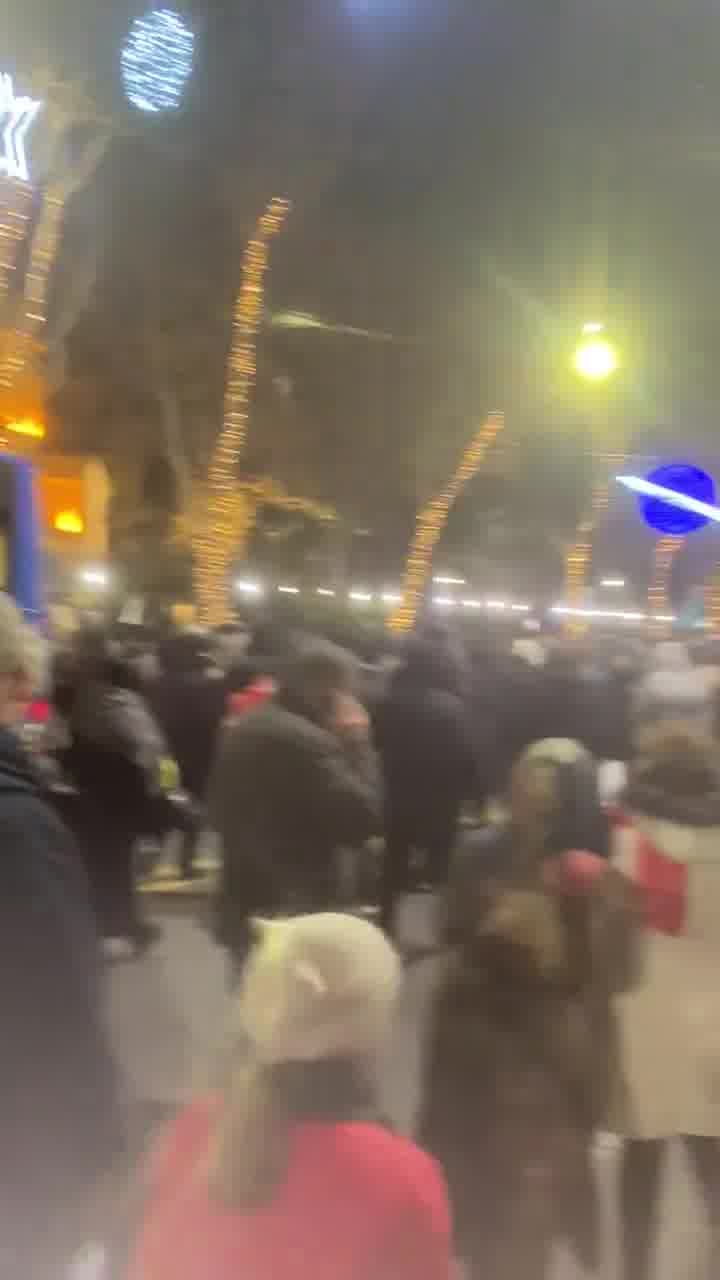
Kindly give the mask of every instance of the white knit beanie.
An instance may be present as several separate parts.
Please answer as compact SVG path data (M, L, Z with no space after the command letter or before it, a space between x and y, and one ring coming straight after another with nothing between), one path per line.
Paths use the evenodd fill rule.
M325 913L259 922L261 936L248 961L240 991L238 1007L239 1021L261 1062L316 1061L330 1057L372 1055L384 1042L400 987L401 967L397 954L380 930L367 922L348 915Z

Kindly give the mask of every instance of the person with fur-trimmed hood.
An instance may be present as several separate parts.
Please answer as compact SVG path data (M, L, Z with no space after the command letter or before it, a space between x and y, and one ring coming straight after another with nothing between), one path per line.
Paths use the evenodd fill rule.
M610 1127L624 1138L621 1195L626 1277L644 1280L652 1274L652 1248L663 1157L669 1138L682 1138L704 1193L711 1224L711 1248L707 1276L720 1274L720 862L720 754L715 743L691 724L667 721L641 735L618 819L613 862L637 886L643 914L640 983L617 1000L622 1087L610 1115Z

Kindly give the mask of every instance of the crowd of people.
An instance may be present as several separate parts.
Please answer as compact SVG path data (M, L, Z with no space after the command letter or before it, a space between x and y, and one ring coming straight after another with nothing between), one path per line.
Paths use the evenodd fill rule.
M238 626L213 635L191 630L141 644L94 626L53 655L45 678L43 732L30 753L21 741L33 693L43 686L41 647L8 600L0 600L0 800L2 996L0 1276L55 1280L86 1241L107 1239L124 1167L122 1090L105 1040L103 967L141 957L156 935L137 907L135 853L139 839L181 832L180 871L193 876L197 841L213 830L221 848L214 930L227 954L232 1013L213 1089L184 1108L151 1152L128 1262L130 1280L339 1279L450 1280L462 1264L472 1279L537 1280L562 1240L591 1275L598 1273L601 1239L592 1139L604 1129L623 1139L618 1187L625 1280L651 1280L663 1156L669 1140L682 1139L697 1175L709 1216L707 1277L720 1266L720 855L720 751L715 730L720 668L712 648L522 638L511 647L486 636L467 653L453 633L427 622L404 645L369 665L318 637L286 638L276 653ZM379 1103L378 1064L391 1035L406 965L427 960L437 967L416 1144L394 1132ZM421 954L405 944L398 908L408 889L427 885L437 896L435 939ZM354 894L339 871L349 859L357 874ZM371 897L377 923L353 899Z

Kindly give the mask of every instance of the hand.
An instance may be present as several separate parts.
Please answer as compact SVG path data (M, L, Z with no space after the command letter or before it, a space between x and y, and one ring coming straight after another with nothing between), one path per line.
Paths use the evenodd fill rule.
M346 693L337 693L332 719L332 729L341 736L355 740L366 741L369 735L369 719L365 710L361 704L353 695Z

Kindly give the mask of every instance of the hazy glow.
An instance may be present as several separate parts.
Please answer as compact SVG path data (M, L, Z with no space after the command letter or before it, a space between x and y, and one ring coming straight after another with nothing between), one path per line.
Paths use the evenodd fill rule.
M354 589L349 592L349 599L356 603L368 603L372 601L372 594L362 590Z
M691 497L675 490L669 489L640 477L629 475L620 475L615 478L619 483L634 492L657 498L672 506L680 508L705 517L710 520L720 523L720 508Z
M625 579L608 577L602 580L601 586L605 588L620 589L626 587Z
M80 578L86 585L99 588L104 588L108 586L109 580L109 576L107 571L98 567L94 568L88 567L80 571Z
M562 605L556 605L550 611L553 615L576 617L590 619L605 619L627 621L643 621L647 617L644 613L632 611L576 608Z
M42 107L42 103L26 97L19 98L15 96L12 78L9 74L0 74L0 124L2 141L0 147L0 174L5 173L9 178L29 182L29 173L25 149L25 139L29 129Z
M7 423L4 429L15 434L35 439L44 439L45 435L45 429L43 425L31 419L25 419Z
M618 366L618 359L616 351L608 341L602 338L594 337L580 344L575 353L574 363L577 373L584 378L595 381L600 381L606 379L616 371Z
M466 585L466 581L464 578L448 576L435 576L433 580L436 585L454 585L461 586Z
M259 596L263 594L263 588L261 584L257 582L244 580L239 580L236 584L236 590L242 594Z
M284 594L295 595L299 594L299 588L295 586L285 585L280 585L276 588L278 592Z
M320 587L316 589L316 593L321 596L326 597L335 597L335 591L331 589Z

